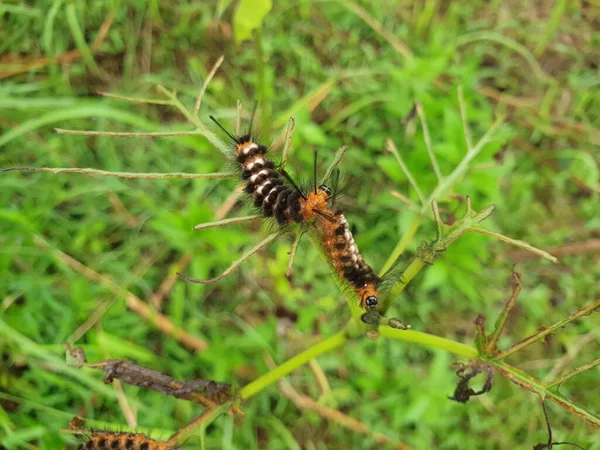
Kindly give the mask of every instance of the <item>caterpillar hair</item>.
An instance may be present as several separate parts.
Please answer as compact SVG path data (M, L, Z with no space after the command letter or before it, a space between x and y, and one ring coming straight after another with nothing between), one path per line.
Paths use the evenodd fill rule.
M361 303L362 309L375 308L379 302L379 295L378 286L381 280L364 260L361 255L355 242L344 214L338 210L329 216L316 219L316 227L322 245L335 270L355 291Z
M160 450L174 450L177 448L166 441L157 441L143 434L123 432L115 432L95 430L91 430L89 438L86 442L79 445L78 450Z

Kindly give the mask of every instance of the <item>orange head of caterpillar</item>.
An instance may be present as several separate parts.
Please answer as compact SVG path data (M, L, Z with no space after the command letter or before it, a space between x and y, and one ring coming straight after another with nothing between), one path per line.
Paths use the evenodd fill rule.
M357 292L359 296L362 309L374 309L378 305L379 301L379 293L375 283L371 282L364 285L364 286L357 289Z
M328 212L328 207L327 203L331 197L331 191L326 185L321 185L318 189L305 195L305 198L300 198L300 213L305 221L315 218L319 213Z

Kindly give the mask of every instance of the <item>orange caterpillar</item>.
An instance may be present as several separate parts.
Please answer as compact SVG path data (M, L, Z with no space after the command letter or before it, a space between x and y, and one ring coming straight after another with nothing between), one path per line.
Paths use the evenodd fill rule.
M316 226L322 245L334 268L338 272L339 276L348 282L354 289L360 300L362 309L375 308L379 302L379 296L378 285L381 281L370 267L363 259L357 247L344 214L340 211L336 211L329 217L317 218Z
M316 230L322 245L332 265L340 277L348 282L355 291L360 300L362 309L375 308L379 301L379 292L377 287L381 280L376 275L369 265L365 263L359 251L342 210L332 210L329 205L334 197L330 189L326 185L322 185L317 189L305 195L300 191L301 196L300 203L300 214L304 220L315 219Z
M111 432L107 431L91 430L91 436L87 442L83 443L78 446L78 450L169 450L177 449L169 443L164 441L157 441L143 434Z

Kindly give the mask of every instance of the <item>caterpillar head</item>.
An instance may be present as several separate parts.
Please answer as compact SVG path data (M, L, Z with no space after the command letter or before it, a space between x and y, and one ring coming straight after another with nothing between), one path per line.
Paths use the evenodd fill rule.
M370 296L368 296L365 300L365 305L369 308L373 308L377 306L378 304L378 299L376 296L372 295Z
M374 309L379 303L379 293L375 283L369 282L362 287L358 289L358 292L361 303L361 307L365 309Z

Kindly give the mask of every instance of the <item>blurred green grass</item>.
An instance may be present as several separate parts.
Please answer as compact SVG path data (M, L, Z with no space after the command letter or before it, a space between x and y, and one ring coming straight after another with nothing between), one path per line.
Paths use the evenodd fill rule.
M462 85L474 140L483 134L500 112L509 118L496 139L476 161L479 166L455 188L457 196L443 204L449 219L464 209L460 196L470 195L476 208L495 203L494 228L545 249L580 242L582 253L563 256L558 267L535 258L518 263L525 287L502 346L570 313L600 295L598 253L586 252L586 244L600 237L598 211L600 122L598 9L586 2L397 2L362 6L386 30L413 51L408 59L341 2L278 2L266 16L259 34L236 46L231 23L236 5L225 2L107 4L99 1L66 3L59 1L0 5L4 23L0 33L0 166L94 167L105 170L139 172L212 172L226 168L222 155L201 138L130 139L57 135L52 127L114 131L187 130L183 120L168 107L133 104L98 96L98 90L157 99L156 83L177 91L190 106L217 56L226 54L226 61L209 88L201 113L234 118L237 98L247 105L258 98L265 136L276 136L293 113L297 122L289 168L301 177L310 174L313 149L318 149L322 168L342 143L351 146L340 166L347 177L361 180L348 216L366 260L378 269L413 218L389 192L394 189L417 200L392 156L383 151L384 138L393 139L424 191L435 185L420 127L408 130L401 122L416 100L423 105L442 172L448 172L466 151L456 91ZM60 432L75 414L106 424L127 425L111 387L103 386L97 373L64 369L62 345L102 305L111 306L80 340L90 359L128 358L179 378L205 377L243 385L267 371L265 352L279 363L342 326L348 314L328 270L310 244L300 245L291 283L284 277L291 240L282 239L244 264L233 276L207 287L176 282L160 309L174 324L210 342L210 349L193 354L127 309L123 298L75 271L35 241L35 235L147 301L186 251L193 255L187 273L201 278L219 271L266 235L265 227L248 225L192 233L193 224L211 220L236 185L236 180L126 180L67 175L3 173L0 179L0 286L2 319L0 382L0 408L0 444L8 448L62 448L74 439ZM450 356L398 342L356 342L319 359L332 389L319 400L363 422L370 429L416 448L529 448L547 438L539 399L498 377L493 392L464 406L447 400L455 383ZM411 284L391 312L417 329L470 342L477 311L494 318L508 294L511 269L516 259L512 249L481 236L465 236ZM272 386L246 405L243 422L222 416L207 431L206 448L379 448L372 439L300 410ZM598 350L598 321L593 315L512 358L511 362L539 377L588 362ZM127 386L127 399L138 408L138 424L164 437L199 414L198 407ZM589 449L600 449L591 427L552 405L548 406L556 440L571 440ZM561 392L597 412L598 367L562 386ZM11 74L31 61L77 49L86 55L105 19L115 16L105 39L95 54ZM317 399L321 393L308 367L287 378L298 391ZM413 253L421 239L434 239L434 224L424 224L408 250ZM299 316L285 333L284 308ZM248 211L239 203L232 214Z

